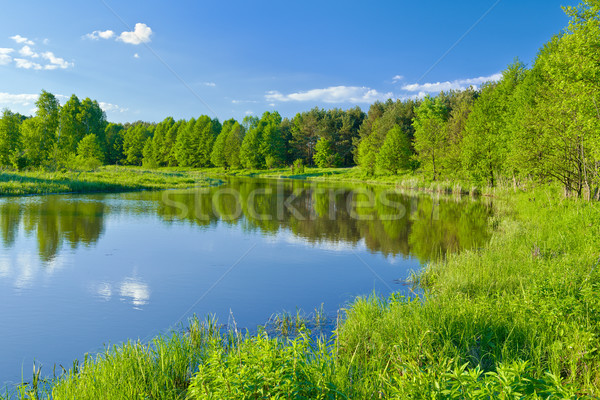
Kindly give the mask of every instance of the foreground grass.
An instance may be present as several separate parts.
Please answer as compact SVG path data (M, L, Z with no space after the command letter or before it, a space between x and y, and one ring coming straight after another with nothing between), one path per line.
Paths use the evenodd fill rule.
M533 192L516 194L501 206L498 229L486 248L461 253L431 264L416 279L426 291L420 300L394 296L386 299L375 296L358 299L344 311L344 317L331 340L315 339L302 331L293 339L270 336L262 331L255 335L221 332L211 320L203 324L192 320L189 330L158 338L148 344L128 343L110 349L52 382L48 389L37 383L19 388L21 398L88 399L104 398L219 399L303 398L319 399L374 398L482 399L559 398L598 398L600 383L600 357L598 353L600 326L600 214L599 204L562 198L556 190L545 188Z
M141 190L151 190L177 188L184 188L207 185L211 184L211 180L206 178L200 171L176 170L156 170L134 167L126 167L106 166L94 171L87 172L77 171L58 172L38 171L21 172L7 171L0 171L0 196L10 196L59 193L119 192Z

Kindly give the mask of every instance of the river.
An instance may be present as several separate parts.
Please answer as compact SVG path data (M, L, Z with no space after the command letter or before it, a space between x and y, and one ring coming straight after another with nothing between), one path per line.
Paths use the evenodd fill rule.
M480 246L489 239L488 221L493 211L489 204L469 198L440 199L431 195L407 195L386 187L247 178L228 178L222 186L199 189L114 194L58 195L0 198L0 386L30 379L34 360L46 376L71 366L74 359L103 350L105 346L135 339L145 340L183 325L192 315L215 315L221 323L254 329L277 312L303 310L308 313L321 306L331 315L358 296L375 292L385 296L395 290L410 295L409 287L403 283L411 271L448 252Z

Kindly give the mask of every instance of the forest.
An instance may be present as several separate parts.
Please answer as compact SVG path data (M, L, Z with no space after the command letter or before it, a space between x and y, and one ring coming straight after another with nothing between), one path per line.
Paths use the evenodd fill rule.
M0 165L19 169L93 169L103 164L142 165L149 167L222 167L226 169L266 169L283 166L349 167L357 165L367 174L391 174L416 173L434 181L442 179L461 180L492 187L502 183L516 186L528 181L561 183L566 195L600 199L600 113L598 103L600 88L600 18L594 5L564 8L571 19L568 27L541 48L532 66L528 67L517 59L505 69L500 80L483 84L480 88L443 92L433 97L391 100L373 103L366 114L358 106L347 110L314 108L285 119L276 111L266 112L260 117L249 116L240 121L232 119L223 121L204 115L188 120L175 120L171 116L158 123L137 122L123 124L109 123L98 102L73 96L61 106L53 93L41 91L34 117L26 117L5 109L0 120Z

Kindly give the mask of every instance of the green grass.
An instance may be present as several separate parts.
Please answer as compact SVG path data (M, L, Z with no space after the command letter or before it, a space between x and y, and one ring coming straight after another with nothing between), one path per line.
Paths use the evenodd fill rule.
M140 190L152 190L212 185L212 180L205 177L202 172L191 170L154 170L136 167L125 167L107 166L91 172L81 171L54 172L42 171L17 172L11 171L0 171L0 196L12 196L42 194L59 193L122 192Z
M88 399L96 398L233 399L294 398L327 399L422 399L474 399L597 398L600 392L600 204L565 198L553 187L541 187L529 192L499 193L497 227L490 242L483 248L454 254L433 263L412 279L424 289L423 298L409 298L393 295L388 298L372 296L357 299L343 311L331 341L309 335L307 319L302 313L280 315L272 320L276 331L291 335L271 337L263 329L254 335L220 331L213 320L203 324L192 321L189 329L156 339L150 343L128 343L111 349L51 382L51 387L26 395L32 384L21 387L22 398ZM322 317L316 310L315 319Z
M364 184L376 184L393 185L398 188L446 194L473 195L495 195L498 191L497 189L477 186L466 181L456 180L432 181L421 175L417 175L408 172L400 175L378 173L370 176L358 167L344 168L328 168L306 167L302 173L292 172L291 168L283 168L267 170L225 170L218 168L202 169L205 174L212 176L240 176L272 178L301 179L315 181L359 183Z

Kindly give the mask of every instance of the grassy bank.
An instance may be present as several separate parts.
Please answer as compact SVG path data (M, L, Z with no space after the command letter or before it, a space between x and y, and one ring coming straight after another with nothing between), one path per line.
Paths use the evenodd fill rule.
M498 191L493 188L476 186L466 181L455 180L449 181L432 181L424 176L408 173L399 175L389 174L379 174L371 175L366 173L358 167L344 168L306 168L300 172L287 168L264 170L224 170L220 168L203 169L204 173L210 176L243 176L269 178L301 179L305 180L329 182L340 182L393 185L399 188L437 193L467 195L493 195ZM506 184L500 186L506 188Z
M379 398L466 398L470 399L509 398L594 398L600 394L600 357L598 353L600 328L600 214L599 204L562 198L557 189L541 188L533 192L512 195L500 208L498 227L490 243L484 248L449 256L446 260L430 264L424 272L415 278L425 289L426 295L420 299L367 297L358 299L342 313L342 319L331 341L315 339L305 333L291 339L270 336L264 332L252 335L220 331L214 322L202 323L193 320L187 330L156 339L149 344L129 343L112 348L76 367L44 389L39 384L37 392L28 384L21 388L21 398L50 397L57 399L136 398L207 399L309 398L314 399Z
M141 190L151 190L177 188L184 188L211 184L211 180L207 179L201 172L190 170L173 171L169 170L156 170L134 167L127 167L105 166L95 171L89 172L73 171L59 172L37 171L22 172L8 171L0 171L0 196L10 196L59 193L119 192Z

